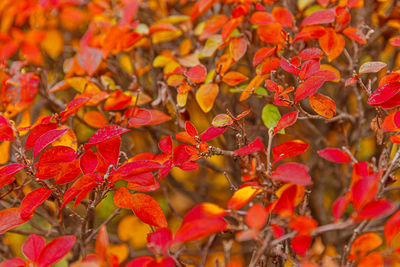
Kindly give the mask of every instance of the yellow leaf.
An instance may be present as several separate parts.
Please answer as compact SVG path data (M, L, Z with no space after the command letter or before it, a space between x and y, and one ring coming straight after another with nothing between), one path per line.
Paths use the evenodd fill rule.
M178 29L179 30L171 31L165 31L155 32L152 36L152 41L154 44L158 44L158 43L171 41L181 36L182 35L182 31Z
M123 69L130 74L134 73L133 72L133 68L130 56L128 54L124 53L119 57L119 63L122 68Z
M115 255L118 259L118 262L121 263L128 257L129 253L129 249L127 245L125 244L114 244L116 245L112 245L108 246L108 253Z
M99 90L97 86L86 79L81 77L73 77L71 78L66 79L66 81L72 88L81 93L86 89L87 89L91 90L92 88L89 89L90 86Z
M11 141L3 141L5 142L0 142L0 165L7 163L9 159L9 154Z
M57 29L53 29L55 30L49 30L46 32L46 36L44 40L40 43L43 49L51 58L55 59L59 57L63 51L64 45L64 41L62 33Z
M57 139L57 140L52 143L53 146L66 146L70 147L75 150L77 150L78 146L77 138L73 130L72 130L68 127L64 125L58 128L61 129L69 129L68 131L63 135Z
M119 238L123 241L129 241L130 245L135 249L140 249L146 247L147 241L147 234L151 231L148 225L142 222L135 216L125 216L120 222L117 230ZM136 229L133 232L132 229Z
M30 112L29 110L25 110L21 115L21 120L17 126L17 128L23 128L27 127L31 125L31 117ZM19 135L22 136L26 135L29 131L30 130L26 130L24 131L19 131Z
M200 86L196 93L196 99L200 107L203 111L207 113L208 112L212 109L215 100L219 92L219 88L217 84L213 83L208 83L210 84L204 84Z

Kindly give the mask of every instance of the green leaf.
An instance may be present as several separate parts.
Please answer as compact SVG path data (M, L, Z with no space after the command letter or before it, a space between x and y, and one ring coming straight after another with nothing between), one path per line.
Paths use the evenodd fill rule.
M275 105L271 104L268 104L264 106L261 116L264 123L267 128L272 128L276 126L281 116L278 109ZM283 130L279 133L284 133L284 130Z
M254 92L254 94L261 96L268 96L268 93L266 89L262 87L258 87Z

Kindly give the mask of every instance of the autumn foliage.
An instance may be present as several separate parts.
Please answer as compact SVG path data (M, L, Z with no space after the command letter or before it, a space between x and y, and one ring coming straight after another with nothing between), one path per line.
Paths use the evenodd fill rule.
M327 266L396 266L400 264L400 180L400 63L399 6L396 0L148 0L0 0L0 267L49 266L99 267L248 266Z

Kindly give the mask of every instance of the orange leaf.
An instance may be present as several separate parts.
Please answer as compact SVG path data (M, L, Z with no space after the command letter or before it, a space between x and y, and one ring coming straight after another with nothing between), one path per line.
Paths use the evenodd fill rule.
M361 235L355 239L351 246L349 258L347 258L351 261L353 261L362 258L366 255L366 253L378 247L382 244L382 240L378 234L371 232L367 233L365 233Z
M200 86L196 93L196 99L200 107L203 111L207 113L208 112L212 109L215 100L219 92L219 88L217 84L213 83L207 83L209 84L204 84Z
M310 106L312 107L315 112L324 117L328 118L332 118L336 113L336 105L334 101L330 98L324 95L316 93L316 94L310 96L309 99Z
M357 266L358 267L383 267L384 265L384 261L382 255L378 252L372 252L365 257L360 260Z
M330 62L339 56L342 52L345 46L345 41L342 35L335 32L334 29L330 28L326 28L326 32L325 33L322 37L318 39L320 47L325 53L328 57L328 61Z
M257 33L261 40L266 43L279 44L284 44L285 42L285 38L286 34L282 27L282 25L278 23L270 23L266 25L260 25L257 30Z
M249 79L244 75L239 72L232 71L230 72L229 72L224 75L222 80L226 83L231 86L235 86L240 83Z
M100 112L93 110L92 110L85 113L83 119L88 125L94 128L102 128L106 126L107 122L105 118Z
M105 261L107 257L107 249L109 245L109 241L107 232L106 227L105 225L102 225L98 233L96 240L96 252L97 256L101 258L103 262L104 261Z
M306 234L317 227L318 223L313 219L309 217L305 216L299 216L290 221L290 225L289 223L290 228L296 231L301 234Z
M155 199L148 195L141 193L136 193L132 195L132 199L134 204L133 208L132 208L136 216L142 221L148 224L164 228L169 227L165 216L160 206Z
M249 98L251 95L261 84L267 77L269 75L265 74L263 75L258 75L253 78L247 86L242 93L240 97L240 101L243 101Z
M246 224L251 228L256 230L260 230L265 224L268 218L268 214L265 209L261 204L257 203L255 203L247 212L245 218Z
M131 194L128 190L128 189L124 187L120 187L114 194L113 198L115 205L121 208L123 208L132 209L134 205Z
M261 189L257 189L251 186L244 186L235 192L231 198L228 203L228 208L231 209L239 209L246 205L254 196L258 194L262 191Z
M242 56L246 53L247 47L247 43L245 39L241 38L232 38L230 42L229 49L229 51L231 56L236 62L239 61Z

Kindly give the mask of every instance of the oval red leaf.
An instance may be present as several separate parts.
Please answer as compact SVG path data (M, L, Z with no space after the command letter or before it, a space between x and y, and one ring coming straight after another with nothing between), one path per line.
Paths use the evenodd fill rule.
M348 154L341 150L336 148L325 148L325 149L318 151L318 155L327 160L330 161L338 163L349 163L351 160L350 156Z
M297 163L285 163L283 164L278 166L271 174L271 178L277 180L288 183L293 183L301 185L309 185L313 184L313 183L309 174L308 175L308 170L309 170L307 166Z
M32 215L34 211L35 210L46 200L48 199L52 192L52 190L45 188L39 188L37 189L32 191L25 196L21 203L20 210L20 214L22 218L26 218Z

